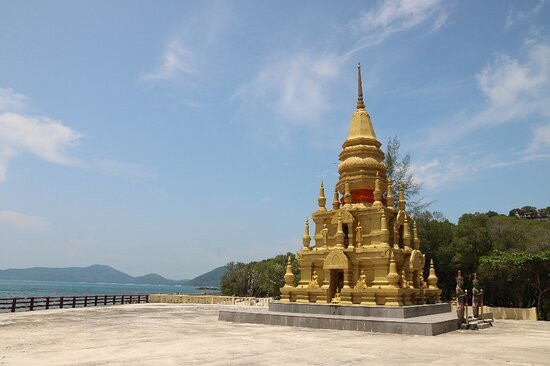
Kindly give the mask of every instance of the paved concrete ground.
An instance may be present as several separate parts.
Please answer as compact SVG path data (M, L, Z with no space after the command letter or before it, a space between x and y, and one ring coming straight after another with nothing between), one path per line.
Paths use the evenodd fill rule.
M247 324L238 324L218 321L218 310L228 306L212 305L165 304L136 304L101 308L52 310L0 315L0 365L260 365L446 365L550 365L550 322L500 320L490 329L479 331L458 331L433 337L399 335Z

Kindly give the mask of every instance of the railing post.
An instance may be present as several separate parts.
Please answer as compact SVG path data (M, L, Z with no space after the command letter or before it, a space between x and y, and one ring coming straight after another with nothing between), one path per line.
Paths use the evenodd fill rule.
M29 306L29 310L32 311L34 310L34 299L35 301L34 297L31 297L30 299Z
M46 297L46 302L45 309L47 310L49 309L50 301L50 297Z
M108 305L107 304L107 295L104 295L104 306Z
M133 300L133 295L130 295L130 301L129 299L130 303L131 305Z
M63 308L64 302L64 298L65 297L61 296L59 302L59 307L60 309Z
M15 312L16 310L17 297L16 299L15 297L12 299L11 312Z
M121 304L124 304L124 301L125 295L122 295Z
M116 303L116 295L113 295L113 305L117 304Z
M84 301L84 307L87 307L88 300L88 296L85 296Z
M75 308L76 306L76 298L77 297L73 296L72 301L72 308Z
M141 303L141 295L138 295L138 298L137 303Z
M145 301L147 304L149 301L149 295L145 295L146 298Z
M98 301L98 297L99 296L95 295L94 302L94 306L97 306Z

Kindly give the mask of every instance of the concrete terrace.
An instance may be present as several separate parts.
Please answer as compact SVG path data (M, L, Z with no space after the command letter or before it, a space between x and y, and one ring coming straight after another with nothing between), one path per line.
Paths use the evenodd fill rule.
M367 365L504 365L550 365L550 322L497 320L495 327L481 331L458 331L433 337L386 334L247 324L238 324L218 321L218 310L236 308L236 306L183 304L161 304L155 303L92 308L69 309L0 314L0 365L261 365Z

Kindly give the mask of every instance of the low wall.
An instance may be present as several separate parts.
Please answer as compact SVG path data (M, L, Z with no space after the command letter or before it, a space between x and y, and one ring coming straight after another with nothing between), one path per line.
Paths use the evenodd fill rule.
M267 307L269 303L274 300L270 298L240 297L232 296L206 295L176 294L150 294L148 300L149 303L182 303L205 304L239 305L252 306Z
M492 313L494 319L500 319L523 320L537 320L537 312L535 307L529 308L516 308L498 307L494 307L484 306L483 311L485 313ZM469 305L468 310L469 315L473 314L472 313L472 309ZM456 311L456 305L452 305L452 311Z

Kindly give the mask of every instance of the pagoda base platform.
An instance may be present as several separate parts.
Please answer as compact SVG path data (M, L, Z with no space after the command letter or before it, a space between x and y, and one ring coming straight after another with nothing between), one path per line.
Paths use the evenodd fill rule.
M445 303L437 304L395 307L325 304L304 304L275 302L270 304L269 309L255 309L223 310L219 311L219 320L233 322L244 323L305 327L320 329L353 330L358 331L433 336L459 329L459 323L455 313L450 311L450 305Z

